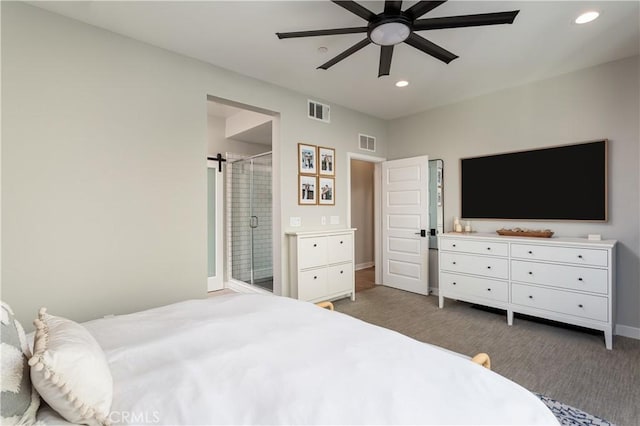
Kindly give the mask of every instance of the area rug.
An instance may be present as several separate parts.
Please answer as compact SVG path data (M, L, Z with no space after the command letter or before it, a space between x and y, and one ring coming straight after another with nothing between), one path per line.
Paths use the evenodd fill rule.
M615 426L615 424L601 418L589 414L583 411L540 394L536 394L551 411L556 417L561 425L566 426Z

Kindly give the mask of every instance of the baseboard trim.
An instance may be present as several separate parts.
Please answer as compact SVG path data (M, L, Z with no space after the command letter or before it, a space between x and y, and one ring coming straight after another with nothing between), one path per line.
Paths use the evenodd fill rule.
M616 324L615 329L615 335L632 338L640 340L640 328L634 327L618 324Z
M357 264L355 265L355 269L356 271L369 268L375 266L375 262L371 261L372 262L368 262Z
M274 295L273 293L256 287L246 283L235 280L231 280L226 282L224 287L230 289L239 293L262 294Z

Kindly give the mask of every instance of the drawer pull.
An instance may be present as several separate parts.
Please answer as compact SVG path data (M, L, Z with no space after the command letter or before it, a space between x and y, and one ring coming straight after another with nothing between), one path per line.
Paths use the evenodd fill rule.
M452 244L452 247L456 247L456 244Z
M340 244L343 244L343 241L341 239Z
M578 255L578 258L582 259L584 257L582 255Z
M317 279L317 276L314 276L314 280Z
M532 251L528 251L528 254L533 254L533 252Z
M454 282L451 284L455 285L458 283Z
M454 265L457 263L454 261L451 263Z
M528 273L529 275L533 275L533 272L529 271Z
M491 250L491 247L487 247L487 250Z
M315 243L314 242L313 247L317 247L317 244Z
M343 272L345 271L341 270L340 273L343 274Z
M487 291L491 291L491 288L487 288Z
M533 296L531 295L527 296L531 299L533 299Z
M579 281L583 281L583 278L579 277L578 280Z
M487 269L491 269L491 266L487 266Z
M579 308L583 308L583 304L579 304L578 306Z

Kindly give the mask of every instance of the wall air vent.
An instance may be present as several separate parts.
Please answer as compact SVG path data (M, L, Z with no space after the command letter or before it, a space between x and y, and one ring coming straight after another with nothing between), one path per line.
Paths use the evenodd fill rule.
M359 134L359 149L374 152L376 151L376 138L372 136L370 136L363 134Z
M312 100L308 100L308 118L314 119L328 123L330 122L330 106Z

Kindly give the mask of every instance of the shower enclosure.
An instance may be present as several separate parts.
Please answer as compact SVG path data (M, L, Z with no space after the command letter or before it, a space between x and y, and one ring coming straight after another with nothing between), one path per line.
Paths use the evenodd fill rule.
M230 269L232 278L273 292L272 237L272 153L268 152L251 157L231 161L227 169L228 196L229 250Z

